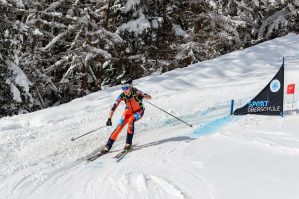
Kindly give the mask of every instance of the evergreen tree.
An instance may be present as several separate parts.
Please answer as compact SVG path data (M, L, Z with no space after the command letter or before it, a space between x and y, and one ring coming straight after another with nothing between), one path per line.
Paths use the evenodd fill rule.
M285 35L289 32L298 31L299 23L299 1L285 0L264 0L260 1L238 0L145 0L104 0L100 1L86 0L32 0L28 1L0 0L0 46L0 84L1 116L15 114L45 108L67 102L78 97L97 91L105 87L119 84L123 79L143 77L157 71L161 73L214 57L239 49L245 48L266 40Z

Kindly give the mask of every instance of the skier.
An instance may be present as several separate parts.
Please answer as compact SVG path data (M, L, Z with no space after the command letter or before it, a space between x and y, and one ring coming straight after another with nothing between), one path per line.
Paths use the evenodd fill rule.
M128 123L126 142L124 149L129 150L132 146L132 141L134 133L134 123L140 119L141 119L143 115L145 110L144 108L143 101L142 103L143 98L149 100L151 99L151 96L133 87L131 81L130 82L122 85L122 91L123 91L117 98L110 111L108 119L106 123L107 126L112 126L112 122L111 120L114 113L121 101L125 101L126 107L122 117L121 118L117 127L112 133L108 140L106 145L102 148L101 152L106 153L111 149L114 142L117 138L119 134L127 123Z

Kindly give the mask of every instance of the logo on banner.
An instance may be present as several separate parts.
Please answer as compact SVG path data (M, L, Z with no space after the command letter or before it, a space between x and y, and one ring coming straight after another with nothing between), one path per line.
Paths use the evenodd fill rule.
M270 90L274 93L279 91L281 86L280 81L276 79L274 80L270 83Z
M262 100L260 101L250 101L248 104L248 110L247 108L248 113L252 113L263 112L267 111L270 112L274 112L282 110L280 106L269 106L269 101L267 100Z

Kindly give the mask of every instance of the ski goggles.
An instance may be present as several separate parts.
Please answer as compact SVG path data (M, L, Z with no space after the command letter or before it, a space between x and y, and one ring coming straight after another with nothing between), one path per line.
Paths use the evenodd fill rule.
M128 85L124 85L120 88L122 88L122 90L127 90L131 87Z

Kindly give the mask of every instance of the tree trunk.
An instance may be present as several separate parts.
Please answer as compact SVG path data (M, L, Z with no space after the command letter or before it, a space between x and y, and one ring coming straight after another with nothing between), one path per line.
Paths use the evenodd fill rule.
M85 65L85 64L82 60L83 70L83 74L81 82L81 96L85 96L87 93L87 88L88 76L88 72L87 65Z

